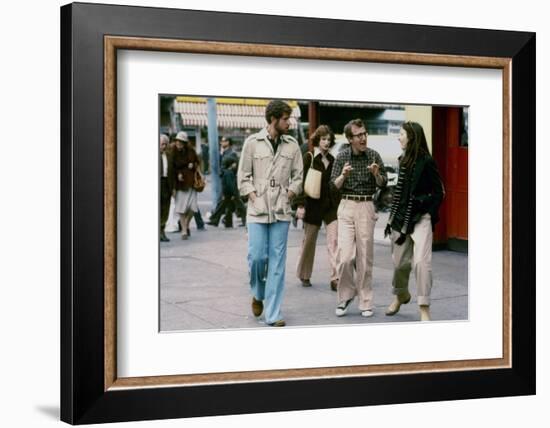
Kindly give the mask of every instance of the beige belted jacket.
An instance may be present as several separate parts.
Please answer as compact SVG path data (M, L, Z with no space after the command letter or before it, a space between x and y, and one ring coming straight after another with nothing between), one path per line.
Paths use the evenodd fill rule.
M292 136L282 135L276 153L273 152L273 148L268 138L267 127L248 137L243 146L237 174L238 187L241 195L245 196L255 191L257 196L253 204L249 198L247 209L247 222L258 223L272 223L278 221L291 221L291 209L287 191L291 191L296 195L301 193L303 177L303 164L301 152L298 143Z

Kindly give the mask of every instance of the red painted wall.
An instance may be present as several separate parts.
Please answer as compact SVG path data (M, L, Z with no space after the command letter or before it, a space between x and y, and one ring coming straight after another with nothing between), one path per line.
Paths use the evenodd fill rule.
M436 228L434 236L434 243L443 243L452 238L468 240L468 147L459 147L460 137L460 122L461 108L445 107L433 107L432 112L432 151L445 186L446 195L440 210L441 221Z

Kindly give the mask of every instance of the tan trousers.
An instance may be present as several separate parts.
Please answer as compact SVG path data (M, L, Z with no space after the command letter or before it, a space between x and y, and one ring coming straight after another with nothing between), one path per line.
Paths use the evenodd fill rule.
M297 266L296 274L299 279L311 279L315 254L317 237L321 226L314 225L304 222L304 235L302 243L301 251ZM328 256L331 269L330 281L338 279L337 263L338 233L338 222L335 220L330 223L325 225Z
M338 304L357 296L359 301L358 306L361 311L373 309L372 272L373 264L374 242L374 228L378 216L375 211L374 205L371 201L359 202L342 199L338 209L338 249L339 269Z
M392 231L391 241L392 255L394 266L394 271L392 283L392 294L399 295L408 291L408 283L411 270L415 272L417 291L417 301L418 305L430 305L430 297L432 285L432 240L433 236L432 231L431 218L429 214L425 214L415 226L413 233L407 236L405 242L401 245L396 245L395 242L398 238L400 234L396 231Z

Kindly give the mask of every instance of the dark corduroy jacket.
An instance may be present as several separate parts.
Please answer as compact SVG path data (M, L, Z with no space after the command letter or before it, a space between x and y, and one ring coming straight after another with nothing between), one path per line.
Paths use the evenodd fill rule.
M304 184L307 177L308 170L312 167L322 173L321 186L321 193L319 199L313 199L307 196L303 192L294 199L293 206L295 208L301 205L305 207L305 215L304 222L320 226L323 221L328 224L337 219L337 211L340 200L339 194L331 190L330 179L335 158L328 152L327 157L329 164L326 169L320 153L313 157L313 167L312 164L312 152L307 152L303 155L304 167Z

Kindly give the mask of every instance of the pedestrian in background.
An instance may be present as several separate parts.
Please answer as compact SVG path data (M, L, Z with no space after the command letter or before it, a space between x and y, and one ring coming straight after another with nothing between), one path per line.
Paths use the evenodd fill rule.
M209 155L209 146L207 142L202 142L201 145L201 152L202 160L203 174L207 176L210 172Z
M290 200L302 190L303 163L300 148L296 140L287 134L290 127L291 106L282 101L271 101L266 107L265 116L268 126L247 139L244 144L237 174L238 186L241 195L248 196L247 218L248 232L248 257L252 298L252 311L255 316L260 316L265 307L265 321L269 326L281 327L286 325L281 313L281 307L284 289L288 233L291 216Z
M175 136L176 144L176 150L173 151L169 165L169 170L168 174L173 194L175 198L175 212L179 214L181 226L181 236L185 241L189 236L188 230L190 220L198 209L197 197L197 193L193 187L195 177L195 173L199 167L199 160L194 148L189 145L189 140L186 132L181 131Z
M173 195L173 189L171 189L171 194L169 211L168 218L165 228L164 227L165 232L174 232L181 231L181 226L179 220L179 214L175 212L175 199ZM171 157L173 153L176 149L176 138L177 133L171 133L169 137L170 141L166 152L170 163L171 161Z
M394 270L392 285L393 300L385 314L393 317L399 310L401 305L408 303L411 299L408 285L411 269L415 272L417 292L417 302L419 306L421 321L430 321L430 299L433 280L432 275L432 253L433 231L439 219L439 209L444 197L444 188L436 164L429 151L423 128L419 123L410 121L403 124L398 137L403 153L399 158L399 172L398 181L394 195L385 234L391 236L391 245Z
M200 208L197 203L197 210L194 212L193 217L197 226L197 230L201 231L205 231L206 229L204 220L203 220ZM194 148L196 154L199 150L200 150L202 146L200 146L196 143L196 139L189 137L188 145L192 148ZM202 171L201 161L201 157L197 154L197 157L199 161L199 170ZM189 225L187 231L189 237L190 235L190 230Z
M337 316L343 316L347 313L349 306L357 295L359 301L358 305L363 317L373 317L374 300L373 302L372 275L374 248L374 228L378 217L373 204L372 197L378 187L383 188L387 183L387 177L380 154L367 146L367 132L364 124L359 118L349 122L344 128L344 134L351 144L337 155L332 171L331 182L335 189L339 189L342 197L337 213L338 221L338 237L339 281L337 293L338 304L335 311Z
M165 233L165 228L168 217L170 207L171 195L171 191L168 176L168 167L169 163L168 152L169 139L168 135L160 134L159 161L160 189L160 241L165 243L169 241Z
M311 169L321 172L321 178L320 195L318 199L314 199L303 192L295 199L294 203L296 207L296 217L304 221L304 233L296 274L304 287L310 287L318 234L323 221L325 225L328 256L330 267L330 287L333 291L337 291L338 277L337 263L338 233L337 211L339 202L338 192L331 191L330 180L335 159L329 151L335 142L334 134L327 125L320 125L310 138L313 148L313 153L308 151L303 155L304 171L305 178Z
M237 185L236 173L238 165L239 159L232 147L232 141L227 137L222 137L220 141L220 163L221 169L220 174L222 189L222 194L218 203L207 224L217 227L223 214L224 218L224 224L227 229L233 227L233 212L237 211L237 215L241 218L241 224L243 227L246 223L246 209L240 197Z

